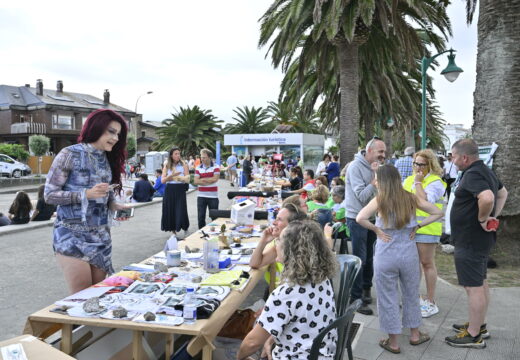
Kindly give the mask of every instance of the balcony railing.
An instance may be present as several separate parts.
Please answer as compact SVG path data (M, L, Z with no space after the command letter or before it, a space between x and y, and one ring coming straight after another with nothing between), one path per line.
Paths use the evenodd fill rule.
M11 124L11 134L46 134L46 124L42 123L28 122L24 123L17 123Z

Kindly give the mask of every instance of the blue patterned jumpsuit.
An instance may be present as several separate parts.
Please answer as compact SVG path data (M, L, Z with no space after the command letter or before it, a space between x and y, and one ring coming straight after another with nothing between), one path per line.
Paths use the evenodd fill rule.
M112 179L112 173L105 152L94 148L91 144L76 144L63 149L56 157L47 176L44 195L47 203L57 205L57 218L54 225L53 242L54 252L62 255L74 257L87 262L109 274L114 272L111 259L112 246L110 232L112 213L109 209L109 203L115 200L112 190L107 197L88 200L85 191L100 183L110 183Z

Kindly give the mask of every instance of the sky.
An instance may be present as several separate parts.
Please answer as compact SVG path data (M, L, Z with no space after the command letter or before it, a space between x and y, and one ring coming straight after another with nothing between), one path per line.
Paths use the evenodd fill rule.
M145 120L161 121L182 107L197 105L204 109L209 109L221 120L232 121L233 109L239 106L267 107L268 101L277 101L282 74L280 70L272 67L270 57L266 57L267 47L258 49L259 19L273 0L189 0L159 0L151 2L91 0L87 2L65 1L58 0L50 2L29 0L21 2L0 2L0 84L22 86L27 83L34 87L37 79L42 79L46 89L55 89L57 80L63 80L65 91L91 94L101 99L105 88L110 90L112 103L134 111L138 97L137 112L142 113ZM464 0L453 0L449 12L454 34L447 44L457 50L456 64L464 70L456 82L450 84L439 72L448 64L445 56L438 57L439 67L428 72L433 78L440 109L448 123L464 124L467 129L472 125L473 100L476 72L476 23L467 27L465 20ZM154 93L139 97L149 91Z

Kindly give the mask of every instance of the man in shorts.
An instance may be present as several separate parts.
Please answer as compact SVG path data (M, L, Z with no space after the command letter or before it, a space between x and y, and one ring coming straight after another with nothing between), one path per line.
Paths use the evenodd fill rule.
M232 186L234 186L234 184L237 179L237 164L238 160L234 151L231 156L229 156L226 162L229 176L230 184Z
M479 158L477 145L473 139L460 139L452 147L453 164L464 173L454 193L455 197L450 215L451 235L455 247L454 256L455 265L459 284L465 288L468 297L469 313L469 322L462 324L454 324L453 328L459 334L444 338L450 346L472 348L484 348L486 345L483 339L490 336L485 324L485 320L490 298L489 288L486 279L488 257L491 249L496 241L496 229L492 229L492 224L500 214L507 198L507 191L495 174Z

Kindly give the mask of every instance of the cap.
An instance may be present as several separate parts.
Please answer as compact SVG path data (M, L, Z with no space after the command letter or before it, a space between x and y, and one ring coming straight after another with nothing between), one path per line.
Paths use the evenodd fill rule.
M415 152L415 151L414 147L407 147L404 151L404 155L407 156L413 155Z

